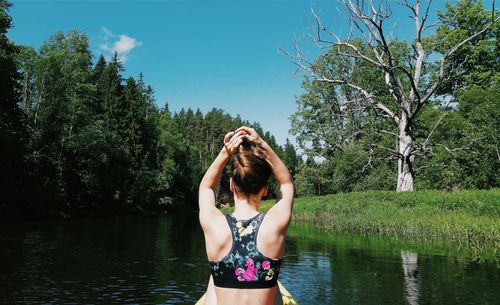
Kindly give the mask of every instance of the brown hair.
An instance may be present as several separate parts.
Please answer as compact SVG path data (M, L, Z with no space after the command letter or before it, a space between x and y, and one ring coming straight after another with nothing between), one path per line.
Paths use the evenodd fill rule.
M258 194L267 183L272 171L271 167L268 161L267 155L262 147L250 142L244 140L239 148L239 152L233 155L231 169L233 182L238 189L238 190L248 196Z

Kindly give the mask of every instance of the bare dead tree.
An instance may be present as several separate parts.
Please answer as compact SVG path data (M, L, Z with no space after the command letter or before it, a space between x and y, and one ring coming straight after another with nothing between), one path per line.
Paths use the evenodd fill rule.
M438 120L423 143L416 145L414 141L413 130L414 124L422 109L431 99L440 85L446 77L447 65L450 56L462 47L488 30L500 18L496 17L481 30L458 43L443 54L439 61L437 77L432 82L424 81L423 71L429 54L423 47L423 33L429 28L437 24L428 24L429 11L432 0L423 8L420 0L415 0L414 4L406 0L399 4L408 8L415 25L415 35L413 39L411 54L408 54L408 65L403 65L397 61L390 44L385 25L392 13L386 1L364 0L340 0L341 4L345 7L351 28L351 31L347 38L342 38L324 24L315 11L311 9L315 22L315 37L317 45L323 48L328 48L329 54L351 60L365 62L381 73L388 91L397 105L397 109L392 109L367 88L354 82L347 77L337 76L317 68L303 56L297 45L294 54L280 48L280 51L291 58L296 65L315 81L329 83L349 88L358 93L369 106L376 110L377 116L388 121L397 129L397 133L385 130L378 131L395 136L397 143L395 148L383 147L377 144L370 145L386 151L398 161L397 191L412 191L414 187L414 174L413 163L416 156L423 155L431 149L429 141L431 135L443 118ZM457 148L449 148L441 144L439 145L451 154L461 149L465 149L478 139L473 139L470 144ZM361 36L368 47L367 51L360 48L353 41ZM361 35L352 35L355 31ZM369 163L373 161L370 156Z

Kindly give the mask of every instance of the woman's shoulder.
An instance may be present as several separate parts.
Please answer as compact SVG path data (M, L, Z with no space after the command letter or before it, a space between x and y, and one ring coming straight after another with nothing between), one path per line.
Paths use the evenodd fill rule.
M207 218L203 218L203 220L200 216L200 224L203 231L205 235L210 234L217 234L222 232L223 230L228 228L227 222L228 223L227 217L225 214L219 213L221 214L212 215L209 219Z

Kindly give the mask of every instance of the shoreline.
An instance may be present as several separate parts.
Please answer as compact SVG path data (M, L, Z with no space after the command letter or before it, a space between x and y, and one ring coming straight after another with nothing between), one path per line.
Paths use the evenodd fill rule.
M410 192L378 191L357 192L320 196L295 198L292 220L293 224L303 224L310 225L321 232L334 234L338 233L353 236L372 236L392 239L394 243L409 244L419 244L439 247L443 246L452 252L466 255L477 261L500 261L500 253L496 250L500 248L500 188L489 190L468 190L453 192L437 190L426 190ZM273 205L275 201L268 200L262 202L261 210L266 211Z

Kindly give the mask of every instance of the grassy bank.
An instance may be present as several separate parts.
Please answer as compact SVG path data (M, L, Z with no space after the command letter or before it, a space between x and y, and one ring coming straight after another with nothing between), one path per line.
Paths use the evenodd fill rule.
M471 252L480 257L487 252L489 257L494 256L498 259L500 253L496 253L500 246L500 189L484 191L468 191L450 192L431 190L399 193L387 191L378 191L356 192L315 197L309 197L297 198L294 205L293 218L294 223L309 223L322 230L358 235L384 236L393 238L423 242L433 242L445 241L454 245L458 248L468 248ZM267 201L262 204L265 211L275 202Z

